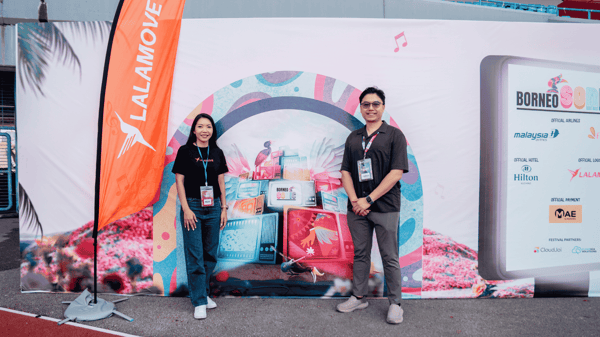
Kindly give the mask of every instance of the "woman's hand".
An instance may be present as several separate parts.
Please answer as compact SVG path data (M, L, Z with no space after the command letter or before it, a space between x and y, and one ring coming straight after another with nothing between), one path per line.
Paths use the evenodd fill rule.
M222 208L221 216L220 221L220 229L223 230L227 222L227 210L226 208Z
M195 230L196 228L197 219L194 213L191 209L188 208L188 210L184 210L184 225L189 232L190 228L191 230Z

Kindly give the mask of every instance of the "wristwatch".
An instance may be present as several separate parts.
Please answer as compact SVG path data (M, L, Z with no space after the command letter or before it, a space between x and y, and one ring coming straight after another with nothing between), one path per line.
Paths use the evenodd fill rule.
M369 194L366 198L366 200L369 204L373 204L374 202L370 196Z

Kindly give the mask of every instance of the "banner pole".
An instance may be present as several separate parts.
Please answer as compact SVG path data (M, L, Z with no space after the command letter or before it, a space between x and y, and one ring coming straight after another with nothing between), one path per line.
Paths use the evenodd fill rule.
M100 188L100 177L101 161L102 141L103 123L105 100L106 86L108 74L108 70L110 59L112 46L119 16L125 0L120 0L112 23L110 36L109 38L105 60L99 105L98 127L97 146L96 169L94 215L94 226L93 230L94 246L94 303L97 303L97 248L97 240L99 223L98 222L99 218Z

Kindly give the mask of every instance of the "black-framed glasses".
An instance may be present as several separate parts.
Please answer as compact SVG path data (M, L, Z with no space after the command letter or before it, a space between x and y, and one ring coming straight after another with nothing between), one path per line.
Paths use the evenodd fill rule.
M382 104L381 102L376 101L374 102L364 102L360 104L363 109L370 109L368 108L372 105L375 109L379 108Z

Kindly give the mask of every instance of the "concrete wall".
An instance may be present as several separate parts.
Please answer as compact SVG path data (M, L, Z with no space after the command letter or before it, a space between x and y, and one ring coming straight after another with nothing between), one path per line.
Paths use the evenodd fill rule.
M14 66L16 59L16 48L15 50L16 42L16 26L12 25L13 26L0 26L0 65L10 65Z
M416 19L458 20L541 22L575 22L600 23L600 21L560 18L553 15L454 3L438 0L200 0L187 0L184 11L183 18L235 18L258 17L319 17L352 18L393 18ZM48 4L48 16L51 21L112 21L119 0L45 0ZM0 0L0 24L6 28L1 31L0 41L4 41L4 45L0 53L0 65L15 65L15 42L13 25L19 22L37 21L39 0Z

